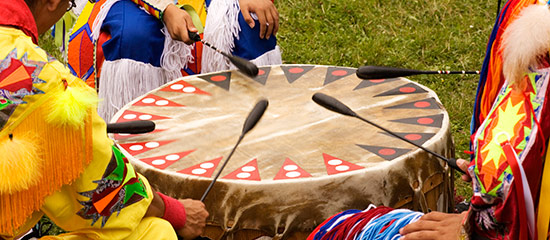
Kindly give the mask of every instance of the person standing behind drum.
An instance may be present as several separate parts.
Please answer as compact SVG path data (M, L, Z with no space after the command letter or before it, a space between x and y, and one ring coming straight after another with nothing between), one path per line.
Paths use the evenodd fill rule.
M259 65L282 64L281 54L276 42L275 36L278 30L278 13L273 3L269 0L178 0L179 3L186 4L187 12L176 7L173 0L157 0L153 1L137 0L101 0L96 3L99 14L91 11L79 17L85 19L92 18L87 22L94 23L91 36L92 44L81 44L82 38L71 36L69 47L69 66L76 75L87 81L89 85L97 88L100 98L105 101L99 108L100 116L108 121L122 106L145 93L169 81L183 76L231 69L232 65L224 57L208 48L203 48L200 42L192 44L187 31L196 32L205 25L204 39L223 51L251 60ZM94 59L93 70L81 69L92 65L82 60L95 51L93 44L101 51ZM73 32L75 36L86 33L77 27ZM205 3L208 7L207 17Z
M546 24L550 19L550 11L547 4L539 4L534 0L510 0L505 5L493 30L478 87L478 92L472 120L472 140L473 156L468 168L469 175L463 176L463 180L472 180L474 190L470 209L462 214L429 213L416 222L408 225L401 229L402 239L511 239L547 239L550 214L548 207L550 175L549 156L548 148L550 132L550 89L548 89L550 70L550 59L548 52L550 41L550 27Z
M126 158L107 136L105 122L97 115L95 107L98 101L95 91L73 75L63 65L37 46L38 35L47 31L74 4L73 0L1 0L0 8L0 157L0 239L11 239L35 225L42 215L47 215L55 224L69 232L56 236L48 236L43 239L177 239L176 233L188 240L202 234L208 214L202 202L189 199L177 200L153 191L146 178L136 173Z

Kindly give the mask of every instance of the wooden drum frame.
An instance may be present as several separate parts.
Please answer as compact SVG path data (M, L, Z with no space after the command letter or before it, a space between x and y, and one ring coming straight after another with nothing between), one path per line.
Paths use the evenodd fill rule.
M206 236L215 239L253 239L260 236L288 239L304 239L321 222L340 211L348 209L365 209L370 204L409 208L425 212L429 210L450 211L453 207L453 182L450 168L441 160L362 121L326 110L311 100L313 93L320 92L335 97L347 105L361 116L446 157L453 157L454 151L449 126L449 118L435 93L428 88L404 78L362 80L356 77L354 68L313 65L279 65L260 67L260 74L252 79L235 70L186 77L174 80L134 100L116 114L113 122L137 120L153 120L157 126L156 130L148 134L132 135L115 134L111 136L129 159L157 190L177 198L200 198L239 137L246 117L259 98L269 99L269 105L263 117L252 131L246 135L223 171L205 201L210 216Z

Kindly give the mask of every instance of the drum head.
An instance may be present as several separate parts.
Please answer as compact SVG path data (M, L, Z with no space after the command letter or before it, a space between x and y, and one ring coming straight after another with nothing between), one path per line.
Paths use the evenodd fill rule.
M331 112L312 101L312 94L319 92L335 97L347 105L361 116L390 130L403 137L448 157L452 152L448 116L434 92L423 86L403 78L363 80L356 77L354 68L308 65L260 66L260 74L255 78L250 78L234 70L180 78L162 86L135 100L119 111L113 119L117 122L136 120L154 120L157 126L155 132L139 135L112 135L118 145L154 186L176 197L200 197L237 141L245 119L257 101L264 97L270 103L262 119L244 138L218 179L206 201L212 220L227 228L251 227L276 233L283 226L285 232L291 229L313 229L321 221L339 211L350 208L366 208L369 203L393 206L401 200L422 190L422 182L434 174L446 172L444 164L429 154L358 119ZM302 214L304 208L311 209Z

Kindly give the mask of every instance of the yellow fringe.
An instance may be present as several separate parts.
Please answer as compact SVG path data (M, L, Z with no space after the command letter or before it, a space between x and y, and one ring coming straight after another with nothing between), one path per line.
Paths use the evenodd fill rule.
M54 99L51 101L50 110L47 116L47 122L52 123L59 124L64 126L68 125L74 127L80 127L83 123L83 121L87 114L87 111L93 107L97 106L98 100L97 94L93 89L83 85L77 86L69 86L61 88L59 92L54 95ZM65 85L66 81L64 81Z
M38 150L38 145L36 141L33 141L32 137L27 134L24 136L16 136L10 139L10 137L0 140L0 156L3 156L0 160L0 194L12 194L19 191L25 190L32 186L36 185L38 180L41 175L41 170L42 160Z
M79 125L84 126L80 128L68 127L53 123L44 124L44 116L49 116L50 108L46 105L42 105L24 119L12 132L14 139L29 133L33 133L37 136L43 136L43 139L39 139L39 148L42 153L42 164L39 171L43 173L35 180L40 184L29 187L27 190L16 192L12 194L0 194L0 233L13 233L26 222L34 211L37 211L44 202L45 197L60 189L62 185L69 184L79 177L88 163L92 160L93 154L91 112L94 108L88 109L83 120Z

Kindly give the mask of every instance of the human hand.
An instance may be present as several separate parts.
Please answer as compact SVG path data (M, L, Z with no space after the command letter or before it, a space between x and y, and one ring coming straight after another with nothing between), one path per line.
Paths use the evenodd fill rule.
M186 214L186 222L183 228L176 230L177 234L186 239L194 239L202 234L206 225L206 218L210 215L205 208L205 205L201 201L190 199L177 200L184 205Z
M195 42L189 38L188 31L195 32L199 31L195 27L192 20L191 16L183 9L181 9L171 3L164 11L163 16L163 20L170 35L173 39L182 41L187 44L191 44Z
M423 216L417 221L409 224L398 231L403 237L400 239L405 240L425 239L432 240L450 240L459 239L460 233L462 227L461 223L467 212L467 211L460 214L453 214L438 212L431 212Z
M456 162L457 166L464 172L466 173L461 176L461 177L463 181L469 182L473 179L471 177L469 174L468 170L469 162L463 159L457 159Z
M264 38L269 39L271 35L275 36L278 31L279 25L279 14L277 10L272 1L268 0L239 0L239 3L243 17L250 27L252 29L255 25L254 19L250 15L251 12L256 14L258 18L260 25L260 38Z

